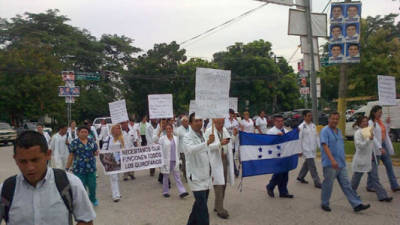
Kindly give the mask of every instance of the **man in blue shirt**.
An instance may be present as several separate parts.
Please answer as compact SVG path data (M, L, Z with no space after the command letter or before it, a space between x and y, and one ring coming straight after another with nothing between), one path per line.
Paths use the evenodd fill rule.
M321 208L325 211L329 212L332 210L329 206L329 200L331 196L334 181L337 177L340 187L356 213L357 212L370 208L370 204L364 205L360 198L352 188L347 174L345 158L344 143L341 131L337 127L339 120L339 116L338 112L334 112L329 115L328 125L321 130L320 137L322 158L322 162L324 178L322 185L321 199L322 201Z

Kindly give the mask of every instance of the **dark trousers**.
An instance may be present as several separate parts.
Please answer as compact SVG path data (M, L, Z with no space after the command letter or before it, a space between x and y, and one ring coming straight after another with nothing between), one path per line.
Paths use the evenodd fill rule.
M284 173L273 174L273 175L267 187L270 190L274 190L275 186L278 186L279 191L280 195L290 194L288 192L287 186L288 182L288 176L289 172L282 172Z
M209 194L209 190L204 190L206 191L193 191L194 197L195 197L195 201L193 206L192 211L188 220L187 225L209 225L209 216L207 204Z
M235 147L234 145L232 150L233 154L233 158L234 172L235 176L238 177L240 172L236 165L235 158Z

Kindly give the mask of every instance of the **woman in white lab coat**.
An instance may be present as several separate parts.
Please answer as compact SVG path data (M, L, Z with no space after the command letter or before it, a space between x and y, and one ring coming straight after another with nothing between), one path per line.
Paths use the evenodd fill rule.
M355 125L359 127L354 136L354 143L356 148L356 152L353 158L352 164L353 176L351 182L352 188L356 191L358 187L363 174L368 172L374 189L376 192L379 201L391 202L393 198L388 196L385 190L381 184L380 184L378 176L376 156L374 150L374 145L373 141L374 137L372 127L370 131L369 137L365 137L365 132L369 132L362 129L368 128L368 118L364 116L360 116L357 120Z
M243 114L244 118L240 121L240 128L242 132L253 133L254 133L255 129L253 120L250 117L250 115L248 111L245 111Z
M70 126L67 131L67 138L68 142L67 145L69 145L74 140L78 138L77 131L76 123L73 119L70 123Z

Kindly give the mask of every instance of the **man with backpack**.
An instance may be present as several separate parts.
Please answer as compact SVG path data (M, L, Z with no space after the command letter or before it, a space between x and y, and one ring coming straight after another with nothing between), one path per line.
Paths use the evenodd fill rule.
M48 162L51 158L51 150L48 150L47 143L43 135L35 131L25 131L19 135L14 146L14 160L22 173L8 178L0 186L1 199L0 204L0 223L4 219L8 225L33 225L35 224L48 225L56 223L60 225L72 225L72 215L78 225L91 225L96 216L86 192L79 178L74 175L59 169L52 169L48 167Z

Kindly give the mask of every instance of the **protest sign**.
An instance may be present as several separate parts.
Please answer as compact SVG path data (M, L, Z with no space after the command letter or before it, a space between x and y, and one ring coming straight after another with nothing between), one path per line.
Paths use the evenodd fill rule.
M106 175L133 171L146 170L144 169L157 168L162 167L164 162L162 150L161 145L155 144L153 145L123 149L101 150L99 156L101 163L103 166Z
M196 118L200 118L204 119L209 118L224 118L228 115L229 109L229 96L231 71L203 68L196 68L196 86L195 90L196 102Z
M388 106L393 105L397 105L396 100L396 84L395 77L391 76L378 75L378 87L379 103L380 105L384 105Z
M125 100L120 100L118 101L117 101L109 103L109 107L112 123L115 124L127 121L129 120L126 107L126 103Z
M189 111L189 115L195 112L196 112L197 108L196 107L196 101L194 100L190 100Z
M238 98L236 97L233 97L229 98L229 109L232 109L236 112L238 112Z
M171 118L173 118L173 99L172 94L156 94L152 95L148 95L149 115L150 119Z

